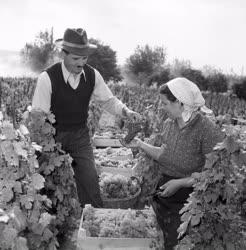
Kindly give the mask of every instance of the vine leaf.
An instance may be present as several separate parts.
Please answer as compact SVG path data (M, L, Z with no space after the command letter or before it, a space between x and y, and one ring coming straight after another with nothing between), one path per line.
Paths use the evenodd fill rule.
M17 230L13 228L10 226L6 226L4 230L3 231L3 237L5 241L6 244L7 242L7 245L12 245L12 244L17 236Z
M31 178L32 178L32 183L33 187L37 190L39 190L43 188L44 188L44 186L45 180L43 176L37 173L34 173Z
M4 121L3 124L2 129L2 133L8 141L9 140L14 140L16 137L15 131L12 124L8 121Z
M27 244L27 240L26 239L22 237L18 237L16 240L15 244L15 248L12 250L28 250Z
M240 147L238 143L236 142L232 136L228 136L225 140L226 147L229 153L233 153L237 151L239 151Z
M2 194L1 195L3 199L3 201L8 202L9 202L13 199L14 195L12 189L10 188L5 188L2 190Z
M10 219L8 215L4 214L6 215L1 215L0 218L0 223L3 222L4 223L8 223L9 219Z
M13 144L15 151L17 154L17 155L21 156L26 159L28 154L27 152L28 151L24 149L24 144L21 140L20 142L18 141L14 141Z
M197 214L194 216L192 216L191 221L191 226L195 226L199 224L201 220L201 214Z
M180 225L178 229L177 230L178 234L179 232L178 238L180 238L186 233L189 223L191 219L191 216L189 216L189 218L181 224Z
M10 141L2 141L0 145L2 153L4 156L4 157L8 164L16 166L20 165L19 164L19 159L17 153L16 153L12 144Z
M55 216L50 215L49 213L45 212L46 213L42 213L40 217L39 222L43 227L45 227L50 224L51 220L56 218L55 217Z
M31 209L32 207L32 203L34 199L33 197L27 195L23 195L22 197L21 195L20 203L27 209Z
M13 219L14 220L17 227L18 230L19 228L19 231L24 230L26 228L27 224L26 218L24 214L19 207L15 206L11 212L10 215Z

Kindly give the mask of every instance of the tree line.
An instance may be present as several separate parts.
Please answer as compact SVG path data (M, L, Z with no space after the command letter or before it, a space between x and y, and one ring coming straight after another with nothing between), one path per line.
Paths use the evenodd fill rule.
M182 76L187 78L196 83L202 91L223 92L227 92L228 90L235 94L240 98L246 99L246 77L234 74L226 75L222 71L209 66L204 67L203 70L196 69L192 67L190 61L175 59L172 64L167 64L167 54L166 49L162 46L151 47L147 44L143 46L137 46L132 55L127 58L124 66L120 68L120 67L117 63L116 52L108 45L97 39L91 38L90 37L89 42L98 46L97 50L88 58L88 64L96 68L102 75L106 82L118 82L126 79L138 84L147 86L156 85L158 86L176 77ZM50 31L40 31L33 43L27 43L21 51L21 55L24 63L31 68L34 72L40 72L52 63L58 60L60 52L57 49L54 42L53 33L53 27Z

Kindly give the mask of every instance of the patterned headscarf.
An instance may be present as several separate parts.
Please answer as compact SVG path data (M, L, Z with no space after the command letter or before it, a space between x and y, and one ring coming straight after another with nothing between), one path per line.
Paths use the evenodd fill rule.
M193 112L200 110L208 114L212 114L213 112L205 106L205 99L204 99L200 90L195 83L187 79L182 77L180 77L173 79L166 83L168 87L172 93L178 100L184 104L184 110L182 114L182 117L184 121L185 122L189 121Z

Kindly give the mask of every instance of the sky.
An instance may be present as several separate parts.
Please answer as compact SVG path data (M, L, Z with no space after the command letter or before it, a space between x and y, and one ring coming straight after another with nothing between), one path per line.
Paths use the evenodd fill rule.
M183 60L189 60L194 68L201 68L207 64L228 73L233 72L246 75L246 0L240 0L116 0L4 0L0 0L0 29L1 33L0 50L21 50L27 42L33 42L40 31L50 30L53 26L55 39L62 38L66 28L82 28L86 30L89 38L99 39L105 44L110 46L117 54L118 63L122 65L125 61L134 51L138 45L143 46L147 44L153 48L157 46L162 46L166 49L167 61L171 63L176 58Z

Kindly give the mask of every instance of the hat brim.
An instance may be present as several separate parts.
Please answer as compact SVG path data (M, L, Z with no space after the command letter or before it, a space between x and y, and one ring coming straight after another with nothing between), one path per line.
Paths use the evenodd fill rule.
M55 42L56 47L60 49L63 49L72 54L81 56L88 55L89 55L94 52L97 47L97 46L93 44L89 44L89 43L80 47L79 45L72 45L74 44L69 45L61 39L57 39Z

